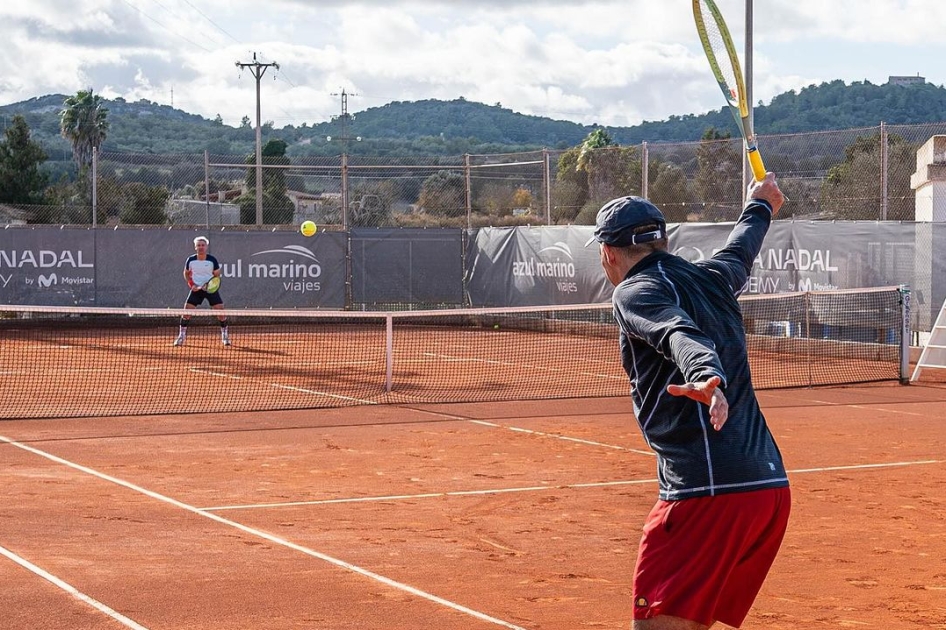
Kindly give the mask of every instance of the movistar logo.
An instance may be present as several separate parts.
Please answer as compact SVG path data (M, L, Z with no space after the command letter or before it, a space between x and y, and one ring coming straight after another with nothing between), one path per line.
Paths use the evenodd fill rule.
M47 288L52 286L58 284L58 277L56 273L52 273L47 276L41 274L38 278L38 286L41 288Z

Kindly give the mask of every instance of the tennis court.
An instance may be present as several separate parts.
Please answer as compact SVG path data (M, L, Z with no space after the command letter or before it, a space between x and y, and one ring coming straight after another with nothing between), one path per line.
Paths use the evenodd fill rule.
M0 628L233 628L524 629L627 628L630 617L630 581L641 524L656 495L654 460L641 440L625 397L432 405L382 405L294 411L5 421L0 424L0 475L5 497L0 513ZM909 386L885 383L845 388L765 391L760 398L791 472L795 507L783 550L745 629L855 628L946 628L946 454L946 388L933 382Z
M321 314L316 320L296 314L232 312L234 347L223 348L213 319L194 323L185 348L173 348L176 313L29 311L0 321L0 516L0 629L47 628L217 629L221 628L418 629L520 628L526 630L629 627L631 580L641 525L657 494L655 463L633 419L607 305L573 309L409 314ZM928 371L920 383L904 386L899 296L887 292L838 297L831 306L832 331L816 328L812 300L789 296L745 304L751 361L765 414L785 456L795 494L792 519L783 550L745 628L946 628L946 422L946 384L941 371ZM834 387L809 386L834 379L861 383ZM864 302L876 307L865 319Z

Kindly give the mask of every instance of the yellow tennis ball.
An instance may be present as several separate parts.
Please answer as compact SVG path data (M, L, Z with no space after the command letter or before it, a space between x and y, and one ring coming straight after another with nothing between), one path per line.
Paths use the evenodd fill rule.
M307 220L302 223L300 227L300 231L304 236L309 237L313 236L317 231L317 226L313 221Z

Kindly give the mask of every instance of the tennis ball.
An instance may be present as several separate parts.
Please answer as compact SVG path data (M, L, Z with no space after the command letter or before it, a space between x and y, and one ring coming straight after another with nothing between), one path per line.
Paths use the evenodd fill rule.
M494 330L499 330L500 328L500 324L496 323L498 324L494 324Z
M317 231L317 226L313 221L307 220L302 223L300 227L300 231L304 236L309 237L313 236Z

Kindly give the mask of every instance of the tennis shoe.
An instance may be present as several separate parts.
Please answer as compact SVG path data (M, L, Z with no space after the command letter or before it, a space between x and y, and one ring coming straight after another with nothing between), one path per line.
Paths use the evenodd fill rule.
M179 335L175 340L172 345L176 347L179 346L183 346L185 342L185 336L183 335Z

